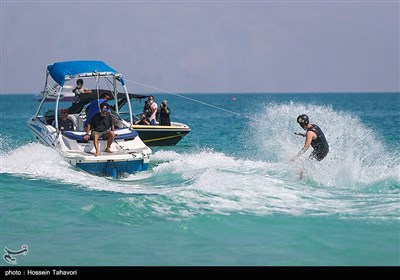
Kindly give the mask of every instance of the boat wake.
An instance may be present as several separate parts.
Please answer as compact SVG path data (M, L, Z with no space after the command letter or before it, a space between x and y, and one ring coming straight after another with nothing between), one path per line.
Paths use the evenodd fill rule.
M344 218L367 219L398 219L400 212L399 200L400 188L400 170L399 153L395 151L388 152L373 131L363 126L360 120L344 113L334 111L330 108L302 104L272 105L268 105L259 124L247 127L253 135L254 142L246 144L253 146L261 156L255 159L232 156L208 149L196 148L180 154L170 150L159 150L152 156L149 170L135 174L121 180L114 180L90 175L72 167L62 159L55 150L36 143L26 144L10 152L1 151L2 163L1 172L75 187L85 191L103 191L112 193L127 194L118 198L118 204L127 211L143 210L150 216L178 219L213 213L219 214L286 215L324 216L334 215ZM309 113L311 120L319 124L324 131L330 145L330 153L322 162L310 161L306 155L294 163L287 160L300 149L303 144L304 138L294 135L292 131L298 131L297 123L290 116L302 113ZM99 211L91 206L83 209L87 211ZM119 206L106 211L119 211ZM352 133L342 127L351 127ZM134 215L124 222L130 223ZM299 173L304 174L301 180Z
M111 180L91 175L74 169L61 158L53 149L37 144L29 144L12 153L3 156L2 173L6 173L49 181L63 185L67 184L88 191L102 191L128 194L119 203L132 206L145 208L157 216L166 216L170 218L181 218L211 213L224 214L236 213L262 215L284 214L289 215L339 215L343 217L362 218L399 218L399 180L389 177L377 180L374 184L360 185L356 188L340 186L325 186L310 179L298 180L296 170L287 163L274 163L233 158L220 153L206 150L195 153L181 154L169 151L158 151L152 160L157 163L147 172L141 172L122 180ZM30 155L21 162L22 155Z

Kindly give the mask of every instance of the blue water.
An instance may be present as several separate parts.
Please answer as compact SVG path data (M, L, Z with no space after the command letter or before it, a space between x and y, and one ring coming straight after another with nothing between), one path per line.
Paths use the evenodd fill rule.
M24 245L29 245L29 254L17 256L18 265L92 265L96 266L127 265L279 265L400 265L400 94L198 94L185 96L203 103L168 94L155 94L157 102L167 98L172 111L171 120L187 123L193 130L176 146L154 148L149 171L139 173L122 180L115 180L93 176L71 167L53 150L33 141L26 126L27 119L33 115L38 104L32 95L1 95L1 132L0 137L1 177L1 251L5 247L18 251ZM321 163L307 159L310 151L294 162L287 161L302 148L304 139L292 133L302 131L296 122L296 116L307 113L312 121L322 128L330 145L330 153ZM230 112L208 106L202 103L224 108ZM1 265L8 265L2 258Z

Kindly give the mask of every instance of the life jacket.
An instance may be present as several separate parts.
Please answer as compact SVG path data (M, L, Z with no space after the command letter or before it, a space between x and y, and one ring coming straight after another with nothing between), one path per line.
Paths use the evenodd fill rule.
M314 132L317 136L318 137L312 140L311 145L314 149L315 153L325 155L329 152L329 146L326 139L324 134L321 129L317 125L313 124L311 124L312 127L307 129L307 131L310 131Z

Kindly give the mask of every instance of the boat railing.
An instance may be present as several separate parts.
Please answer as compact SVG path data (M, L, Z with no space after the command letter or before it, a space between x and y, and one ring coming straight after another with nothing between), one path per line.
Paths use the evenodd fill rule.
M54 96L58 95L58 86L51 86L47 84L46 87L46 93L47 91L48 95L52 95Z

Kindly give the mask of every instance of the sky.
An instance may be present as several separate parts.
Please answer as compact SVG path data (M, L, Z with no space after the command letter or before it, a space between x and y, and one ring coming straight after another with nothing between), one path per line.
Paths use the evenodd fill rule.
M126 83L130 92L144 93L155 92L154 88L179 93L230 93L337 92L400 92L400 0L390 1L314 0L298 1L160 1L38 1L0 0L0 37L1 41L0 58L0 93L37 93L43 89L46 66L55 62L70 60L101 60L122 73L126 80L149 86L139 86L133 83Z

